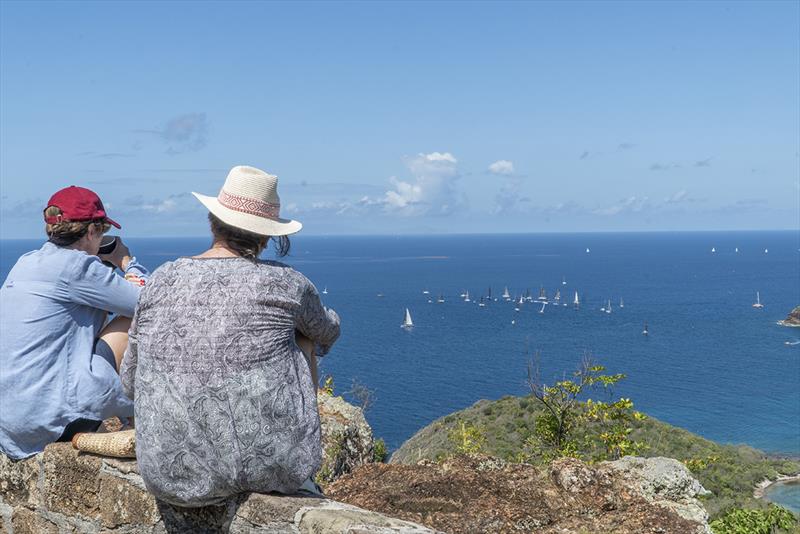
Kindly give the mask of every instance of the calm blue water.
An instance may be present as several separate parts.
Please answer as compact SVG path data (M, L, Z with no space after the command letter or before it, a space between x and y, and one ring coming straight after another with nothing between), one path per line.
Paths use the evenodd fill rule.
M792 510L796 513L800 514L800 483L795 482L789 483L780 483L772 485L767 492L767 498L772 501Z
M578 234L417 237L295 237L289 262L329 293L323 299L343 317L342 338L322 363L322 372L334 375L338 391L348 390L353 378L375 390L377 401L367 415L375 431L393 449L430 421L480 400L525 393L527 353L540 350L545 379L573 369L584 353L590 353L611 371L629 375L616 392L632 398L638 409L716 441L747 444L769 451L800 455L800 345L784 345L800 338L800 330L775 325L800 301L800 234L793 232L746 233ZM515 313L514 305L500 301L481 308L458 297L465 289L475 298L489 290L499 297L504 287L517 294L529 288L535 297L541 285L551 294L559 287L570 302L577 288L583 302L581 309L548 306L542 315L537 305L527 304ZM131 250L150 268L179 256L196 254L207 248L208 239L130 239ZM4 279L18 255L41 244L34 241L2 241L0 275ZM416 327L409 333L400 328L405 306L410 309ZM445 304L428 304L423 288L446 297ZM612 315L599 311L609 297L615 305ZM764 310L752 309L756 291L760 291ZM645 321L649 323L650 337L640 335ZM616 306L623 297L624 310Z

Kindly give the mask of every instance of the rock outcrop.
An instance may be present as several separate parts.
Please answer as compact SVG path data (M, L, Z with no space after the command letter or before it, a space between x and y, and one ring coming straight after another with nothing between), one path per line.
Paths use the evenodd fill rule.
M320 392L318 396L318 403L322 429L323 461L316 477L317 481L324 486L344 474L350 472L357 467L373 461L374 453L374 444L372 430L365 418L361 409L346 402L340 397L330 395Z
M800 327L800 306L796 306L788 315L785 319L778 323L784 326Z
M454 456L439 464L425 459L416 465L372 464L361 467L330 485L327 494L338 500L412 521L451 533L524 532L559 534L591 532L685 534L710 534L705 511L696 497L706 492L681 463L667 458L630 458L593 465L569 458L554 461L547 470L524 464L513 464L485 456Z
M344 533L377 533L434 534L433 530L414 523L327 499L297 496L249 494L233 499L223 505L192 509L181 509L156 501L146 489L138 472L136 461L106 458L77 452L67 442L48 445L43 453L23 461L14 462L0 454L0 533L21 534L114 532L119 533L295 533L335 534Z

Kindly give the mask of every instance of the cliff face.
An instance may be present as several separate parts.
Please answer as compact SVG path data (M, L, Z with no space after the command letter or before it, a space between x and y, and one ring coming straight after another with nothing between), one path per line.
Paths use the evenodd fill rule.
M456 456L439 463L424 460L415 465L372 464L360 468L329 486L329 495L335 499L427 525L450 533L531 532L543 534L576 534L590 532L613 532L617 534L656 532L663 534L710 534L706 511L696 497L706 492L679 461L667 458L625 458L592 466L571 458L557 460L545 469L526 464L510 464L487 456Z

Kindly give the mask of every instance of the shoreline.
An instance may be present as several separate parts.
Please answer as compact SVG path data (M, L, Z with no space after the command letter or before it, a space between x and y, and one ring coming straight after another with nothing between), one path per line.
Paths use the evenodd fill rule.
M753 497L759 499L765 499L768 488L776 484L787 483L800 483L800 473L793 475L780 475L775 479L765 479L758 484L756 486L753 493Z

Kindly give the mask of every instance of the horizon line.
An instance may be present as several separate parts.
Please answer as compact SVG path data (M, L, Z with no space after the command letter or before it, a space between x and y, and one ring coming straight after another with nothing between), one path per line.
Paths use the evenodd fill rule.
M365 233L359 234L337 233L324 234L320 233L309 233L301 235L308 237L390 237L394 238L401 237L467 237L541 235L632 234L689 234L712 233L778 233L795 232L800 235L800 228L777 228L775 229L721 229L663 230L595 230L573 231L542 231L520 232L451 232L429 233ZM198 239L211 237L210 232L202 235L175 235L153 236L133 235L121 236L130 239ZM35 237L0 237L0 241L30 241L42 239L46 240L46 236L37 236ZM291 236L301 236L299 232Z

